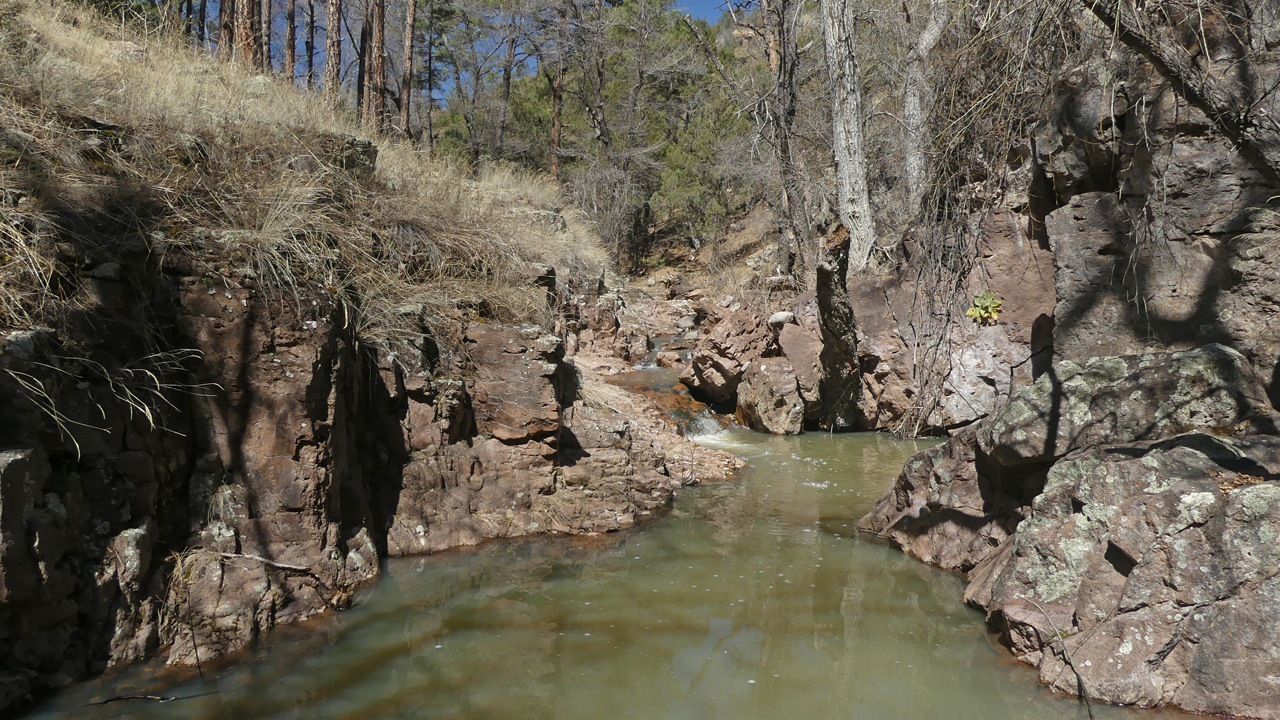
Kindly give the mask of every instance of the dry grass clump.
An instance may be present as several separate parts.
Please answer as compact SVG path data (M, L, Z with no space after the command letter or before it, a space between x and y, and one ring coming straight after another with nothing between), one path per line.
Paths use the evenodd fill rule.
M485 166L468 173L396 140L361 141L353 119L325 107L318 97L270 77L248 74L184 46L180 38L129 35L88 8L62 0L22 4L0 0L0 291L0 327L57 326L68 311L84 302L80 271L128 252L195 258L194 270L296 299L325 294L342 299L363 340L393 348L418 336L424 324L447 344L459 320L476 316L506 322L545 322L550 318L543 289L533 286L531 265L550 264L560 271L597 270L605 259L580 213L564 211L565 200L554 181L506 166ZM368 165L372 147L377 149L376 167Z

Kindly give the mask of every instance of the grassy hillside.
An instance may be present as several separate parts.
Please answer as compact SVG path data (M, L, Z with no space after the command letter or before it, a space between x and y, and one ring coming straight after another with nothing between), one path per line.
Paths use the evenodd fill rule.
M529 281L532 263L597 272L605 258L585 220L567 209L559 187L549 179L503 166L455 167L396 139L359 140L360 130L349 117L326 108L317 95L262 75L249 74L184 46L180 40L113 24L86 7L62 0L0 2L0 328L62 327L69 316L92 300L83 281L86 271L127 255L181 256L192 273L295 298L322 293L339 297L364 341L393 346L427 325L447 347L460 318L482 317L504 322L545 321L548 313L543 292Z

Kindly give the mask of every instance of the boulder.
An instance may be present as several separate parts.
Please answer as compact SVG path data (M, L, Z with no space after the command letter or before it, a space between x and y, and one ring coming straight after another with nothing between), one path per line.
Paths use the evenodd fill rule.
M988 612L1019 660L1039 667L1041 680L1058 690L1076 694L1081 687L1094 700L1140 705L1174 704L1192 712L1280 718L1280 698L1268 678L1280 676L1280 638L1274 623L1280 608L1280 552L1272 535L1280 516L1280 437L1227 438L1204 433L1191 433L1156 442L1105 445L1079 451L1057 462L1049 472L1045 487L1004 552L996 553L974 573L965 599Z
M1274 430L1275 424L1263 384L1240 353L1220 345L1210 345L1186 351L1096 358L1082 363L1064 361L1039 378L1032 386L1019 393L987 423L979 439L983 451L1005 465L1044 462L1085 447L1104 442L1119 443L1162 438L1194 428L1238 435L1257 423Z
M789 361L782 357L760 359L748 367L738 388L737 410L740 421L755 430L780 435L794 435L802 432L806 403L801 395L795 371Z
M805 401L806 417L821 415L820 387L823 376L821 361L822 343L821 339L817 334L808 331L795 324L787 324L782 327L778 337L779 348L793 369L798 384L800 397Z
M680 369L684 367L684 363L682 358L678 352L670 351L662 351L657 353L656 358L657 365L661 367Z
M974 425L961 429L947 442L920 452L910 458L891 488L859 522L859 530L876 533L890 540L905 552L925 562L951 570L969 570L984 560L1012 535L1043 483L1043 474L1030 466L1009 471L990 461L979 449L977 439L982 426Z
M750 311L742 310L726 313L713 329L698 341L691 354L688 366L679 379L687 386L694 397L712 405L725 404L734 400L747 365L758 359L777 355L777 347L774 335L759 317Z
M552 381L565 351L559 339L532 326L517 328L489 325L474 325L465 333L466 347L474 368L468 381L468 392L472 399L478 430L510 444L518 444L533 440L549 440L553 446L559 427L559 407L556 388Z
M776 332L780 331L786 324L796 323L796 317L794 313L789 311L780 311L772 314L768 319L767 323L770 328Z

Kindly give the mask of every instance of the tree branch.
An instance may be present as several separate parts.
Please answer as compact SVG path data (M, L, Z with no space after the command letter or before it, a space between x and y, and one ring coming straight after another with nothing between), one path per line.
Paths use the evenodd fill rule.
M1181 96L1205 114L1223 134L1238 146L1242 155L1273 184L1280 185L1280 130L1273 122L1262 124L1259 111L1255 111L1198 64L1180 48L1169 41L1143 31L1140 21L1127 2L1119 0L1081 0L1086 7L1116 34L1117 39L1149 60Z

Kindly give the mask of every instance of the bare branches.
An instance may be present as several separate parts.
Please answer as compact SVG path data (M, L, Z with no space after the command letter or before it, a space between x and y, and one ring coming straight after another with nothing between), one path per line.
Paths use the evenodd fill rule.
M1206 114L1221 132L1239 146L1243 155L1273 183L1280 185L1280 127L1275 119L1260 114L1250 99L1231 91L1212 69L1203 9L1198 8L1199 31L1195 39L1199 46L1193 54L1166 37L1160 28L1149 27L1128 0L1081 0L1085 6L1109 28L1117 39L1149 60L1156 68L1186 100ZM1203 58L1204 62L1197 62L1196 57Z

